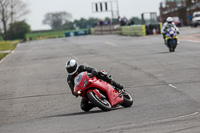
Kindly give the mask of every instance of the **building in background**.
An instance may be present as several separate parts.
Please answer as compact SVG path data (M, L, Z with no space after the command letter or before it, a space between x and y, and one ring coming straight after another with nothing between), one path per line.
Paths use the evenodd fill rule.
M200 0L165 0L165 1L160 3L160 18L159 18L161 22L165 22L166 18L170 16L171 17L173 17L180 21L181 25L189 25L190 23L190 16L196 11L200 11ZM177 23L179 23L178 20Z

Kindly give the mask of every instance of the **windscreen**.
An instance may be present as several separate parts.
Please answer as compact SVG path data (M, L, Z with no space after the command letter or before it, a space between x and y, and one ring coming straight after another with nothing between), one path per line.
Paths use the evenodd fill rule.
M200 17L200 14L196 14L195 17Z
M74 80L75 86L78 86L80 83L82 79L84 72L80 73L79 76L78 74Z

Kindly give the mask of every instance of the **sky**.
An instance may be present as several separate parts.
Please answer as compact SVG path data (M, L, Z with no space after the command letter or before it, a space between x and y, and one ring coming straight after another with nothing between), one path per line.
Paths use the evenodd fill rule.
M65 11L72 14L72 21L75 19L85 18L87 19L90 17L100 18L103 19L106 17L112 17L111 12L101 12L96 13L92 12L92 3L96 3L104 1L111 1L111 0L30 0L24 0L27 4L30 12L31 13L27 14L25 18L27 22L31 27L32 30L42 30L49 29L51 28L47 25L43 25L42 22L46 13L53 12L58 12ZM159 15L159 6L161 1L164 1L162 0L117 0L119 7L119 15L123 17L125 15L128 19L134 16L135 17L141 17L141 13L146 12L157 12L157 15ZM117 1L116 0L112 0L112 2L113 1Z

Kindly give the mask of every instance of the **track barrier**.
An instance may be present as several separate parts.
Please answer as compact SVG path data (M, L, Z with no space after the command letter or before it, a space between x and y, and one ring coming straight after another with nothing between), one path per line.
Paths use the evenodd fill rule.
M78 31L66 32L65 33L65 37L79 36L85 35L89 35L90 33L90 31L88 30L76 30Z
M100 26L96 26L95 25L93 34L97 35L101 35L114 34L120 34L121 32L121 30L120 25L98 25Z
M157 34L161 34L162 23L158 24L152 25L133 25L129 26L111 25L102 25L94 27L94 28L83 30L72 31L66 32L62 35L58 36L58 35L45 36L31 37L27 38L26 41L39 40L48 39L59 38L68 37L77 36L90 35L88 34L96 35L100 35L115 34L131 36L143 36Z
M138 36L142 36L146 35L146 30L145 25L135 25L131 26L122 26L121 29L121 34L123 35Z

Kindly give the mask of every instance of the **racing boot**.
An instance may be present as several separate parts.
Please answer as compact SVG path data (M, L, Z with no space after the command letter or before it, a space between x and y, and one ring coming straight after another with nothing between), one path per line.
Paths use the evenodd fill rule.
M96 107L94 104L90 103L86 100L82 98L80 106L83 111L87 112L91 110L92 108Z

